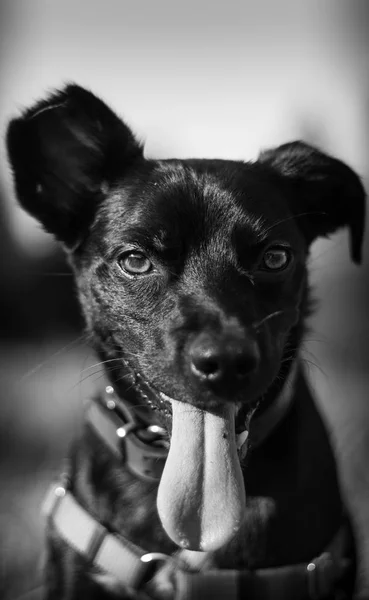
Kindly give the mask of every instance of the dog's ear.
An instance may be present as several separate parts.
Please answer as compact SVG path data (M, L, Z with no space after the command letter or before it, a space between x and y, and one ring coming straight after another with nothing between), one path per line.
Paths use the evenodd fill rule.
M7 135L8 154L14 172L15 186L20 203L27 211L41 222L46 229L71 248L76 246L93 220L97 207L103 196L104 189L142 158L142 149L127 126L99 99L86 90L75 85L69 85L63 90L40 102L9 124Z
M290 191L288 195L290 208L296 216L296 221L310 244L316 237L328 235L340 228L347 226L350 231L350 243L352 259L357 263L361 263L362 247L365 223L365 192L359 177L345 164L298 140L261 153L258 161L269 166L282 177L284 182L288 185Z

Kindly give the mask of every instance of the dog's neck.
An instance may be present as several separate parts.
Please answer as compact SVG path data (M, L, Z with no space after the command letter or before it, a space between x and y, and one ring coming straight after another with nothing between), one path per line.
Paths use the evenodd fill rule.
M270 435L286 416L293 402L295 390L295 386L299 368L298 359L296 357L289 367L288 374L279 393L271 404L263 411L259 414L256 412L251 420L250 433L250 440L252 447L259 446Z

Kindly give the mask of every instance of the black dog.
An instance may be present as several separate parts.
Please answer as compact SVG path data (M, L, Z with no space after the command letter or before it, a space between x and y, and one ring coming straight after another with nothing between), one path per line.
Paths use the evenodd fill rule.
M84 434L72 452L63 482L53 490L49 507L49 554L46 597L53 599L128 597L209 598L326 598L345 588L351 598L353 582L352 552L342 540L344 514L337 481L335 463L325 430L306 385L297 357L309 304L306 263L311 241L345 226L349 227L352 259L360 263L364 224L365 193L357 175L342 163L299 141L263 153L255 163L214 160L147 160L129 128L99 98L76 86L68 86L10 123L7 140L19 202L64 244L74 271L88 333L106 369L110 384L104 395L91 405Z

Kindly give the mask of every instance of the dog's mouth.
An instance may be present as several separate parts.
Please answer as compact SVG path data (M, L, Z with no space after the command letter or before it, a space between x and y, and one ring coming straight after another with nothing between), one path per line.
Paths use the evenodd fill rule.
M160 519L167 534L179 547L200 551L214 551L229 542L241 527L245 513L245 488L238 450L241 438L242 442L246 441L251 418L257 407L256 402L249 406L246 415L240 409L240 404L233 402L220 402L214 407L205 409L176 399L159 390L136 372L134 386L150 405L171 418L171 435L169 451L159 485L157 497L157 506ZM241 435L236 435L237 414L242 417ZM243 448L247 448L247 443L243 443Z
M240 405L233 402L223 402L214 407L205 409L173 398L157 388L136 371L125 361L131 376L131 383L141 398L164 416L171 417L171 435L169 451L159 485L157 497L157 506L160 519L168 536L180 547L193 550L213 551L227 543L240 528L245 511L245 490L238 452L238 447L247 447L248 425L256 405L248 411L248 416L240 432L236 436L236 416Z

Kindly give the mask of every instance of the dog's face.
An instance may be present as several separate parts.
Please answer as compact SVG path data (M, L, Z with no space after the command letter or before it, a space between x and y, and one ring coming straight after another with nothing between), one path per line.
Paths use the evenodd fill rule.
M250 406L250 414L256 403L281 376L281 371L294 353L293 329L299 324L306 297L306 259L310 243L319 235L327 235L344 226L350 227L352 258L359 263L364 225L364 191L358 178L347 166L298 141L263 153L254 164L217 160L147 161L128 127L92 94L75 86L70 87L41 103L10 124L7 141L19 199L23 206L65 245L73 265L87 326L102 357L113 362L112 377L119 381L120 369L128 366L157 392L158 399L177 407L177 400L221 415L211 431L220 429L218 449L229 434L227 406ZM173 513L172 504L162 510L164 522L170 512L168 530L174 529L173 537L181 546L208 548L198 532L191 532L199 511L192 501L187 520L190 532L176 534L186 519ZM225 490L229 488L229 473L236 470L233 448L227 446L218 462L224 461ZM192 427L206 437L206 417L192 412ZM226 534L235 530L242 510L236 507ZM175 460L166 489L176 487L172 472L180 470L180 461ZM203 481L206 477L209 461L204 452ZM189 472L189 481L197 478L198 467ZM198 442L191 442L195 457Z
M90 331L103 332L110 356L122 357L155 388L176 399L207 407L226 401L251 402L263 394L278 373L289 333L298 318L305 280L306 243L289 211L286 197L269 172L258 165L248 165L223 161L162 161L139 164L133 172L106 191L88 235L73 260Z

